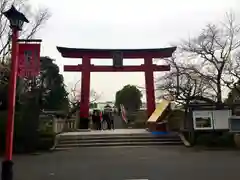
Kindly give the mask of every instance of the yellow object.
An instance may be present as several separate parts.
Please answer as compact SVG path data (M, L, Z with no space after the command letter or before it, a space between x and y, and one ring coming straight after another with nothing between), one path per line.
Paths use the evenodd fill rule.
M163 113L169 105L170 103L170 101L163 99L161 99L159 104L157 106L155 110L152 114L147 121L148 122L152 122L150 123L155 122L158 120L158 119Z

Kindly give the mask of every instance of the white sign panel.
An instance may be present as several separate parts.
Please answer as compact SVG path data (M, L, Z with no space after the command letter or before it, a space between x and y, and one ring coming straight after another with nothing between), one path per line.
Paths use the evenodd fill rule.
M229 117L231 117L231 110L214 110L213 113L213 119L214 125L213 123L214 129L218 130L222 130L229 129Z
M203 111L199 110L195 110L197 111L193 111L193 119L194 129L199 130L214 130L212 129L219 130L228 130L229 128L229 116L230 118L232 113L231 110L205 110Z
M193 111L193 121L194 129L199 130L212 130L213 128L213 115L212 111Z

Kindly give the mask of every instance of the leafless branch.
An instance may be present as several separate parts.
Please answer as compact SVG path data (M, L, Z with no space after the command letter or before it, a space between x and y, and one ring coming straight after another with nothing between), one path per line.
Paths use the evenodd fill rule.
M237 72L240 63L236 59L236 53L239 49L240 43L238 36L240 35L240 29L239 25L236 25L235 22L234 15L229 12L226 16L226 22L219 24L210 24L206 26L206 27L198 37L185 42L180 46L183 52L184 52L191 56L194 59L199 61L194 64L200 64L201 66L195 66L189 67L188 65L186 70L192 70L196 74L206 83L209 90L208 91L214 92L218 102L223 102L222 92L225 87L232 87L235 82L236 84L236 79L239 79L239 72ZM231 81L228 80L231 79Z
M21 38L25 38L30 39L28 38L33 38L36 33L37 33L50 17L50 14L48 9L39 9L38 11L34 11L34 13L31 12L31 7L30 3L26 0L0 0L0 13L1 11L0 18L0 63L5 63L5 61L9 60L9 53L11 50L11 30L9 26L8 20L4 17L2 12L3 12L10 8L10 7L13 3L17 9L18 9L26 15L30 22L31 23L25 24L23 31L21 31L21 35L20 33Z

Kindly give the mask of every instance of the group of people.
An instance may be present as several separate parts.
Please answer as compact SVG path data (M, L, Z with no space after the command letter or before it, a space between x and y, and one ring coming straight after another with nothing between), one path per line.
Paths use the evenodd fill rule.
M93 111L92 116L92 120L93 128L97 130L101 130L105 129L104 127L105 123L107 126L106 130L107 129L109 130L114 129L114 120L112 111L108 109L104 109L104 111L101 111L96 109L96 110Z

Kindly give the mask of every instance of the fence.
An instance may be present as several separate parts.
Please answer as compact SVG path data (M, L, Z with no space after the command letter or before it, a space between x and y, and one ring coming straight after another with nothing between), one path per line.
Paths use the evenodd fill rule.
M77 129L77 123L76 118L72 118L67 120L59 118L54 118L53 121L53 132L55 133L59 133L65 131L72 131Z

